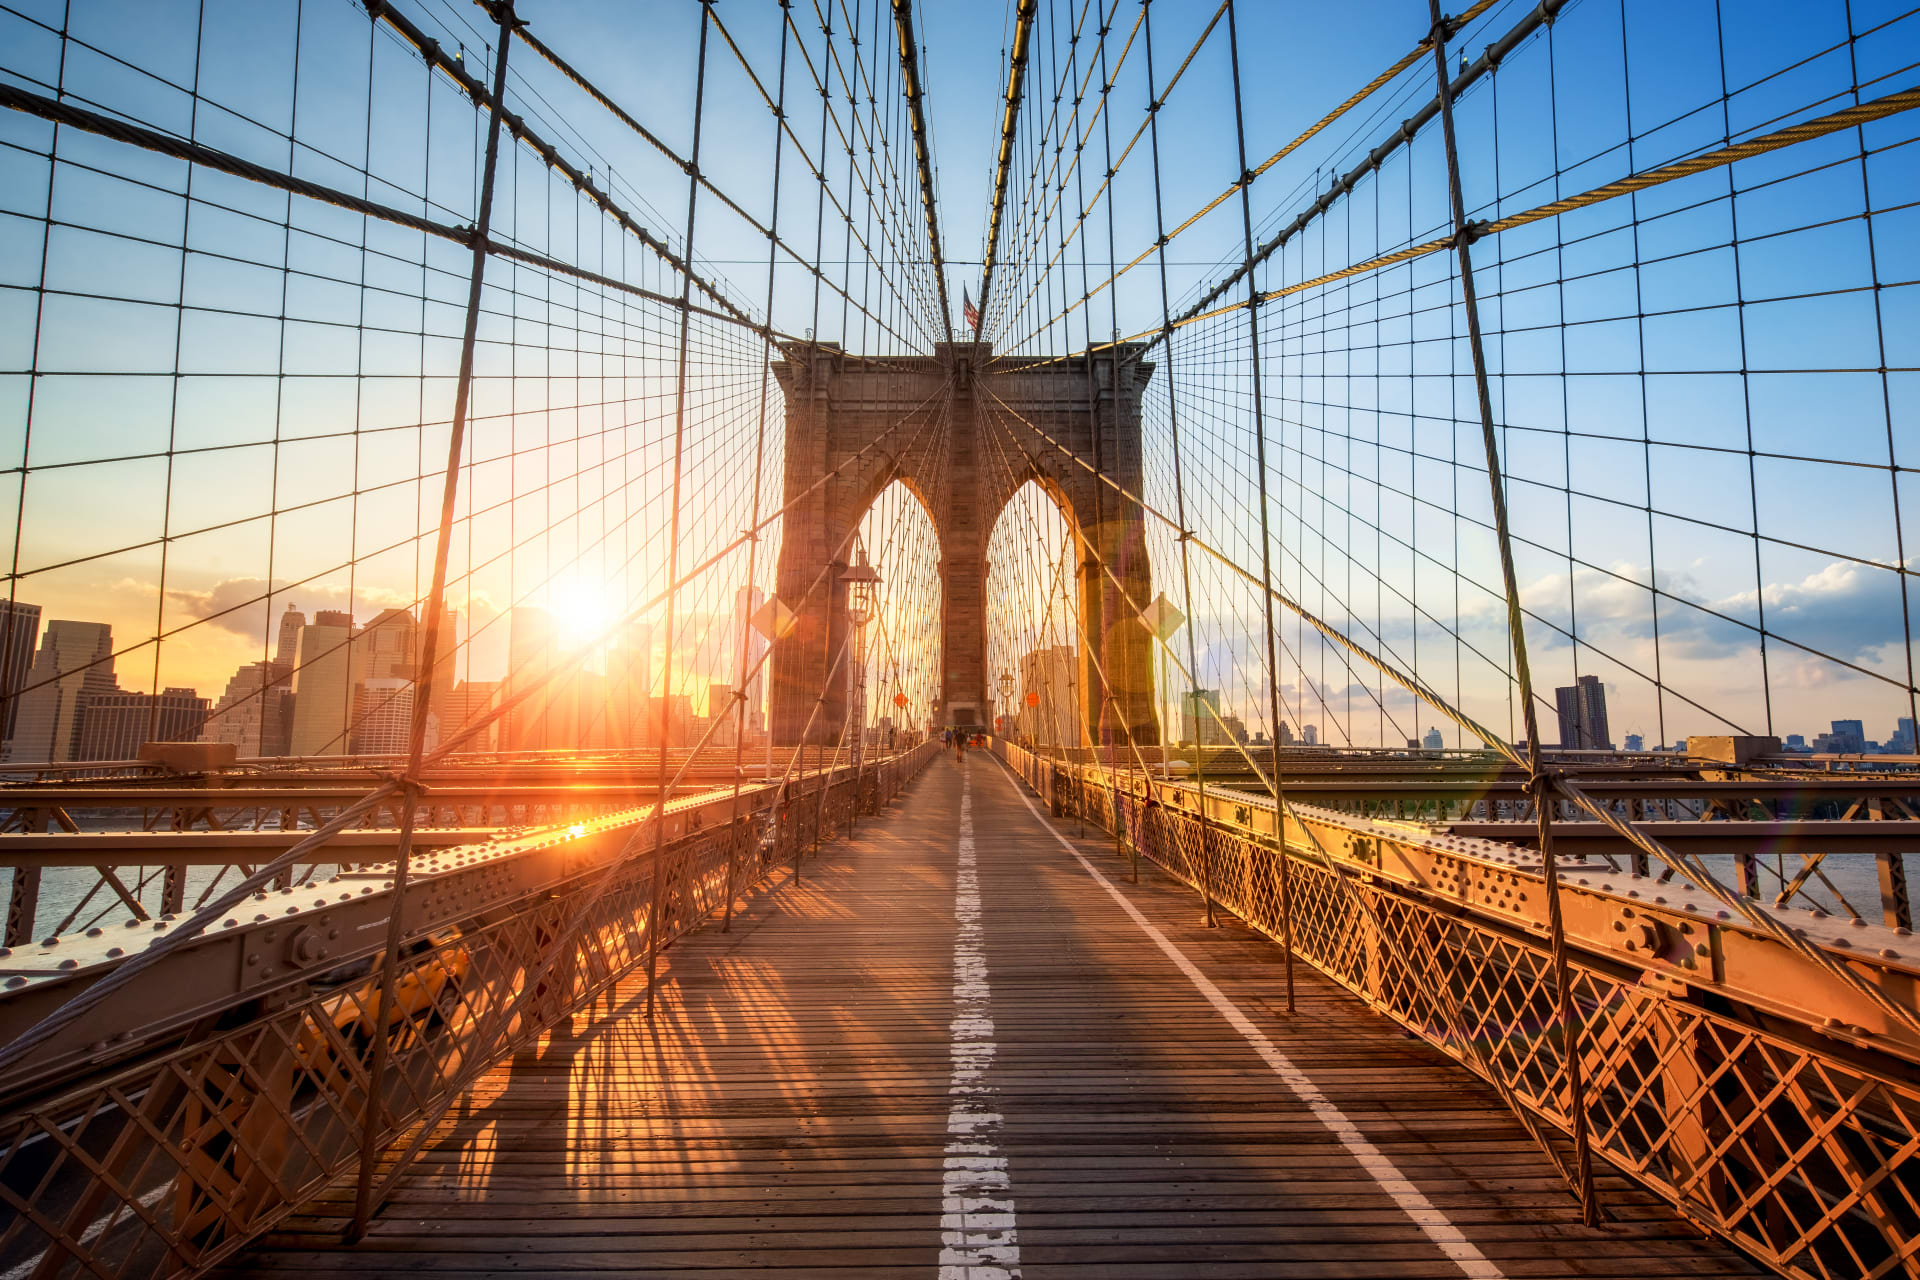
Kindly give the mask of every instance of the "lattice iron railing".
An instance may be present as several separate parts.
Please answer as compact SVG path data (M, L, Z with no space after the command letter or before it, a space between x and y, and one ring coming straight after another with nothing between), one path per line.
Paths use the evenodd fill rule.
M209 1014L160 1043L75 1081L54 1081L0 1115L0 1269L39 1276L149 1277L197 1273L223 1260L324 1188L360 1172L374 1047L388 1044L371 1192L377 1202L402 1176L454 1104L494 1064L533 1046L564 1019L616 1017L643 996L628 990L616 1005L609 994L644 968L649 952L714 919L734 892L755 884L888 801L926 764L935 748L929 746L835 778L825 793L807 789L776 801L762 792L738 818L670 842L655 860L649 823L637 827L637 852L580 864L543 895L404 934L394 1007L382 1009L379 955L364 955L316 977ZM283 927L291 940L303 923L291 918ZM281 941L262 933L261 952ZM429 879L415 892L433 898Z
M1058 765L1009 745L1000 749L1025 781L1062 811L1121 834L1123 847L1211 898L1271 939L1291 936L1294 954L1502 1090L1563 1135L1574 1130L1565 1058L1577 1043L1586 1082L1585 1128L1595 1153L1661 1194L1683 1213L1790 1276L1831 1280L1914 1274L1920 1235L1920 1055L1840 1040L1649 970L1576 948L1569 962L1578 1026L1571 1035L1559 1016L1547 938L1482 913L1453 910L1376 877L1362 861L1338 866L1309 847L1278 847L1141 796L1136 781L1102 770ZM1289 902L1281 901L1282 856Z

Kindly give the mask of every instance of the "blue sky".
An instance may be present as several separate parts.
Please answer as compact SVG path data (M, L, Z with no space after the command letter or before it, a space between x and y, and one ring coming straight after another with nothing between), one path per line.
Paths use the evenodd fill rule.
M1899 561L1920 535L1910 473L1916 430L1920 171L1902 118L1838 135L1749 162L1701 176L1483 241L1475 247L1526 600L1537 615L1543 683L1594 670L1610 683L1615 728L1670 738L1727 727L1812 732L1845 715L1882 737L1907 706ZM21 504L20 595L59 616L110 617L122 646L303 577L288 599L370 611L418 593L464 295L465 250L213 173L172 162L68 131L49 203L44 124L0 121L0 459L0 509ZM1451 672L1462 645L1502 651L1477 432L1449 263L1439 257L1268 306L1270 436L1289 514L1275 521L1286 589L1413 663ZM1894 3L1582 0L1459 104L1464 178L1475 217L1506 215L1780 122L1836 109L1857 75L1868 98L1915 84L1920 24ZM67 91L93 105L452 224L473 218L479 133L462 96L348 2L139 4L75 3L64 71ZM467 614L478 624L548 578L602 577L618 599L643 598L664 570L658 533L669 408L664 321L496 261L479 362ZM1259 161L1411 47L1428 26L1424 3L1384 0L1330 6L1241 3L1238 15L1248 153ZM919 5L950 292L977 291L1009 18L1005 6ZM692 149L698 5L523 1L529 26L681 155ZM1191 330L1155 384L1185 402L1197 502L1222 548L1256 561L1244 375L1229 364L1238 316ZM685 176L522 48L515 49L515 107L665 241L684 236ZM1260 273L1275 289L1445 229L1443 158L1432 130ZM541 252L671 293L678 281L516 148L504 155L497 233ZM1171 222L1213 198L1237 172L1224 26L1202 47L1161 117L1161 193ZM763 222L772 215L774 124L756 88L716 35L710 43L701 165L715 183ZM1261 235L1282 224L1432 91L1425 62L1260 179L1252 208ZM774 323L882 351L881 321L912 331L859 270L843 275L844 228L829 223L819 256L877 316L864 322L787 262L775 268ZM699 476L745 486L758 358L723 373L721 355L748 350L715 333L695 374L710 420ZM1102 207L1081 231L1093 278L1153 242L1153 185L1144 142ZM260 647L267 611L253 604L170 643L159 679L211 690ZM767 302L766 242L707 198L695 242L703 269L756 312ZM42 0L0 20L0 73L41 88L60 74L59 5ZM1157 324L1160 286L1150 261L1033 350ZM1168 250L1175 308L1241 252L1238 203L1229 200ZM1211 682L1245 688L1251 606L1220 584L1199 609ZM406 10L481 74L488 34L477 6L420 0ZM714 6L769 92L780 57L774 5ZM1215 7L1160 0L1153 9L1157 77L1179 64ZM817 192L783 143L781 236L811 257ZM1041 106L1057 80L1067 0L1044 0L1030 86ZM1142 50L1114 76L1115 147L1131 135L1148 95ZM885 11L868 2L836 12L885 63L894 56ZM821 118L797 60L788 65L794 132L814 152ZM737 499L698 512L693 544L719 545L745 516ZM1506 0L1459 42L1474 53L1531 7ZM1461 682L1490 718L1507 704L1504 676L1490 668ZM1156 435L1148 475L1164 498L1171 458ZM473 644L478 674L505 649L498 628ZM822 41L811 4L794 16L816 62ZM627 325L624 361L601 351L608 325ZM1787 639L1893 679L1891 684L1794 648ZM1754 622L1765 605L1771 631L1764 676ZM1003 297L1035 284L1005 272Z

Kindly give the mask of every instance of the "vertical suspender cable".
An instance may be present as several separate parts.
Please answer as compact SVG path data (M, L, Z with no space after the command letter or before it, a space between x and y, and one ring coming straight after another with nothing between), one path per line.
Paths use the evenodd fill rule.
M1198 669L1195 639L1196 619L1191 591L1190 551L1185 533L1188 528L1180 439L1165 253L1166 243L1157 121L1160 105L1153 57L1151 0L1143 0L1144 46L1149 93L1148 118L1154 189L1155 223L1163 321L1168 333L1166 381L1177 521L1180 528L1179 549L1188 659L1187 700L1192 707L1196 730L1194 748L1200 842L1201 887L1207 927L1217 925L1212 871L1211 826L1206 804L1204 756L1197 687ZM1162 725L1162 762L1167 760L1166 738L1170 726ZM1155 627L1154 635L1164 649L1168 641Z
M1259 480L1262 596L1272 751L1272 793L1274 798L1285 967L1287 1011L1295 1012L1290 862L1286 846L1286 811L1280 753L1282 726L1273 606L1274 599L1263 386L1259 336L1258 295L1249 190L1252 178L1246 163L1245 118L1237 40L1237 13L1229 0L1227 16L1240 176L1239 183L1248 302L1247 311L1256 464ZM1171 327L1166 333L1171 351Z
M711 0L702 0L691 148L689 154L689 191L682 253L686 267L682 274L676 387L674 441L669 519L668 574L663 652L662 695L656 778L655 839L651 870L646 952L647 986L646 1014L650 1019L656 1006L656 976L662 911L668 777L667 755L673 691L672 678L677 596L676 581L682 525L681 506L694 254L695 222L700 184L698 171L704 118L704 94Z
M440 516L422 649L425 659L418 674L410 731L407 769L401 793L402 809L374 1035L373 1054L363 1120L361 1156L353 1216L346 1233L350 1242L364 1235L372 1209L374 1161L384 1108L382 1097L390 1052L392 1010L398 1009L397 962L403 931L404 905L430 699L438 666L436 659L446 591L446 581L471 388L495 186L509 46L515 21L512 0L496 0L489 10L500 28L479 203L471 236L472 264L450 431Z
M737 664L739 675L735 685L735 774L730 821L734 827L738 825L748 701L745 690L749 665L747 657L753 625L751 613L760 539L756 534L747 544L746 609L740 610ZM781 165L785 124L784 107L790 27L783 21L776 104L774 108L774 148L765 321L771 326L776 274ZM759 403L751 519L758 526L763 478L770 370L774 347L770 338L764 342ZM722 931L729 932L733 913L735 866L741 837L730 825L725 901Z
M1528 787L1534 799L1547 898L1552 964L1559 1020L1564 1030L1564 1058L1568 1079L1578 1195L1585 1223L1591 1227L1599 1221L1599 1207L1595 1198L1582 1062L1582 1026L1570 982L1556 858L1552 846L1552 812L1555 802L1555 781L1542 767L1538 721L1521 608L1472 267L1469 230L1463 196L1446 51L1449 26L1440 13L1438 0L1429 0L1433 51L1447 165L1456 251L1503 579L1512 648L1527 737Z

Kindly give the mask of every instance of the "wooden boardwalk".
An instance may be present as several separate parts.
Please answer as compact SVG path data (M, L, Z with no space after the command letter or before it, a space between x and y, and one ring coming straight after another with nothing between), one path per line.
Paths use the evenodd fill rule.
M1131 886L1109 840L1057 838L996 761L975 754L964 768L938 760L893 809L808 866L800 886L781 879L749 900L729 935L712 925L668 952L658 1014L648 1022L636 984L591 1023L495 1070L440 1135L357 1246L339 1246L350 1189L287 1223L231 1270L248 1276L551 1275L582 1272L993 1277L1651 1277L1761 1274L1741 1256L1684 1225L1652 1197L1610 1174L1600 1184L1615 1222L1588 1231L1563 1187L1489 1089L1301 965L1298 1013L1286 1016L1278 949L1230 921L1208 930L1192 893L1145 869Z

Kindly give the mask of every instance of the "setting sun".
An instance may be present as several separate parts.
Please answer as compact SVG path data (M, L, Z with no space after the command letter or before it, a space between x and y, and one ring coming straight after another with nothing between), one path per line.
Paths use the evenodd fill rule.
M551 591L555 638L566 650L575 651L604 643L604 634L616 618L615 610L602 585L577 580L555 584Z

